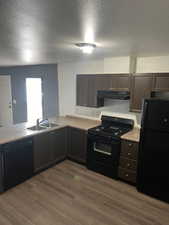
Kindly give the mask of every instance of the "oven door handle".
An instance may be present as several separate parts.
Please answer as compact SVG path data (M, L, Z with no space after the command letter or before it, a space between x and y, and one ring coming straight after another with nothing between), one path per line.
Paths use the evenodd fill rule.
M104 151L97 148L96 149L96 144L94 142L94 151L97 152L107 155L109 155L110 157L111 153L107 152Z

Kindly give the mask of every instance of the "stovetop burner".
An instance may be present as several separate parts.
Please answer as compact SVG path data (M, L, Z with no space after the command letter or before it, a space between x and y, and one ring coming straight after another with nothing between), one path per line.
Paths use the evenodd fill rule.
M121 138L120 137L120 136L129 131L133 128L133 121L128 119L119 118L104 116L102 119L102 124L99 126L89 129L89 133L100 134L98 135L117 137Z
M120 136L124 133L129 131L130 129L123 128L113 127L107 127L100 126L90 129L91 130L94 132L102 134L102 133L106 134L110 136L110 135L113 136Z

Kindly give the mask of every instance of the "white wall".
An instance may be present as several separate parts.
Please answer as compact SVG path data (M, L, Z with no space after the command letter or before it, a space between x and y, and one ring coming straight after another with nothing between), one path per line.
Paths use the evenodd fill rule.
M105 58L104 61L104 73L129 73L130 67L130 57L114 57L112 58Z
M136 72L139 73L149 73L154 72L152 73L159 72L169 72L169 56L159 56L155 57L138 57L137 60L137 65Z

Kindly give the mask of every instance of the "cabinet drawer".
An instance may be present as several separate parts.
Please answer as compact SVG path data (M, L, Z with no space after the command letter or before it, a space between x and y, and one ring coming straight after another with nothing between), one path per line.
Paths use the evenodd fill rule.
M137 166L137 161L135 160L131 160L127 158L121 157L120 156L120 161L119 166L122 168L132 170L134 172L136 172Z
M137 160L138 148L138 143L129 141L122 141L121 150L121 156L124 157L131 159Z
M136 183L136 173L131 171L132 170L124 169L120 167L118 171L118 174L119 178L120 178L125 181L130 182L134 184Z

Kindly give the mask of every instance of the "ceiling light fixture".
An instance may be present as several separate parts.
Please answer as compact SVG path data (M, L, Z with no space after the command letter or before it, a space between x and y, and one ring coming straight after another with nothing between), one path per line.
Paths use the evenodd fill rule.
M95 44L87 43L76 43L78 44L74 44L81 49L83 53L88 54L94 53L93 52L93 51L96 47L96 45Z

